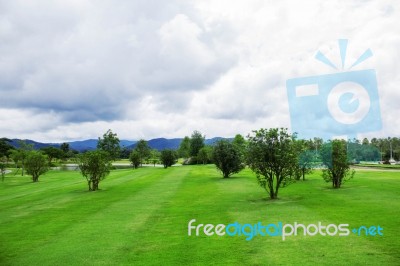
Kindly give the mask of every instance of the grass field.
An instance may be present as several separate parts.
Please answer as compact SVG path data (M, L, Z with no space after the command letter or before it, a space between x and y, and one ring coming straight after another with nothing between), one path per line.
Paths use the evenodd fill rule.
M187 166L164 169L152 168L114 170L100 185L100 191L88 193L84 178L76 171L52 171L41 177L39 183L32 183L29 178L8 174L5 181L0 184L0 265L184 265L188 264L207 265L322 265L400 265L400 240L398 230L400 223L400 172L359 170L353 180L344 184L343 188L335 190L322 180L318 171L308 177L307 181L301 181L280 190L279 199L273 201L266 199L266 193L258 185L252 171L246 170L228 179L222 179L213 166ZM244 236L188 236L188 222L195 218L197 223L227 224L236 222L243 223L297 223L350 224L350 228L362 226L382 226L384 236L359 236L352 233L348 236L292 236L283 241L281 237L256 236L250 241L246 241Z

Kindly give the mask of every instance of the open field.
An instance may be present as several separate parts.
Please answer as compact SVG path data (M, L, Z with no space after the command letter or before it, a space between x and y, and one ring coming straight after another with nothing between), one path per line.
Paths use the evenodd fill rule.
M386 171L360 171L339 190L330 189L330 184L323 182L318 171L308 177L307 182L300 181L280 190L279 199L274 201L267 200L265 192L258 185L252 171L246 170L228 179L222 179L215 167L211 166L188 166L167 168L151 168L115 170L100 185L100 191L88 193L85 179L76 171L52 171L41 177L38 183L32 183L29 178L8 174L4 182L0 184L0 265L166 265L179 264L218 265L237 264L264 265L322 265L400 265L400 240L398 231L400 216L400 172ZM257 236L247 242L244 236L188 236L188 222L195 218L197 223L228 224L236 222L243 223L297 223L349 224L351 228L363 226L382 226L383 236L359 236L352 233L348 236L291 236L283 241L281 237Z

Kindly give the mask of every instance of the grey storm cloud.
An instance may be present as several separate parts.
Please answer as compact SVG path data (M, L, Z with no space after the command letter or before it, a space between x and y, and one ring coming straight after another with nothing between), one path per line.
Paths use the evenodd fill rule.
M62 2L58 4L49 1L42 4L28 4L16 1L2 4L1 28L8 28L8 32L3 29L1 49L0 68L2 95L0 104L5 107L32 108L56 111L68 122L103 120L114 120L124 116L123 110L141 99L145 95L152 94L161 99L180 92L184 95L188 95L188 91L200 90L214 81L232 64L232 60L218 55L211 42L205 42L207 33L186 15L178 13L180 8L160 9L155 7L157 1L141 1L134 3L127 1L84 2L88 4ZM160 102L160 108L171 109L178 104ZM173 97L177 101L183 97ZM184 104L177 105L185 108Z

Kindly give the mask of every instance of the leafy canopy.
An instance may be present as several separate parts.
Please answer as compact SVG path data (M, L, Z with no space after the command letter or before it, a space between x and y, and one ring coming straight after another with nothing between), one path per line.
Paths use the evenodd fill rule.
M226 140L220 140L215 144L213 151L213 158L217 169L221 171L224 178L229 178L232 174L239 173L245 166L242 159L240 148L236 145Z
M273 128L271 129L261 129L257 131L253 131L254 135L249 136L248 149L247 157L249 166L256 175L259 185L267 191L271 199L277 199L279 188L287 185L291 183L297 168L297 153L295 143L295 136L289 134L285 128Z
M111 163L109 159L109 155L107 152L100 150L93 151L89 151L79 156L79 161L78 165L82 175L85 177L88 183L89 191L94 191L98 190L98 186L100 181L104 179L110 172L111 167L112 167Z

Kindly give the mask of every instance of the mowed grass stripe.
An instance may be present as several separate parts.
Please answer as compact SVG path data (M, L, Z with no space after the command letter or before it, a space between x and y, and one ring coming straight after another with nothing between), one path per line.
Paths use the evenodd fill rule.
M218 183L221 180L219 174L215 171L215 167L205 166L192 166L184 168L190 169L190 173L183 181L177 191L168 203L158 212L154 212L150 219L153 222L151 230L144 228L140 232L140 245L136 246L134 256L136 259L145 265L157 265L161 262L166 265L205 264L216 264L221 257L224 257L224 263L233 263L238 261L233 258L230 260L228 254L233 248L240 249L240 246L236 246L236 241L228 241L222 238L199 236L188 237L187 224L192 219L197 219L197 223L212 223L217 224L227 220L227 206L231 204L230 199L225 197L225 193L219 190Z
M28 253L32 249L40 245L48 240L48 235L55 235L57 232L65 230L72 224L88 220L92 214L103 210L107 205L124 198L139 190L143 189L145 186L152 185L154 179L158 179L158 176L149 176L146 171L138 171L134 172L125 170L111 172L113 174L101 183L100 188L112 189L114 183L121 184L122 181L126 185L121 187L119 192L129 189L128 193L122 193L102 194L106 191L100 191L92 193L88 192L83 178L76 172L63 172L55 173L59 178L58 183L62 191L55 191L50 187L45 194L30 193L29 196L20 197L16 200L11 201L2 204L2 214L0 217L0 232L3 239L8 239L9 241L0 242L0 245L4 245L4 248L0 249L0 259L4 257L11 257ZM70 185L70 180L79 176L81 181L79 185L72 188ZM31 183L26 183L23 177L17 177L18 181L34 190ZM63 202L55 206L59 206L63 209L49 208L45 205L52 205L59 200ZM18 230L23 231L24 238L14 239L19 236L14 233ZM44 190L47 186L46 179L42 179L40 184ZM138 181L136 186L130 186L129 182ZM46 209L40 210L41 205ZM42 202L48 203L43 206Z
M127 176L119 176L114 179L119 181L117 186L110 186L113 182L114 176L110 179L110 183L102 185L107 191L96 192L92 194L101 194L104 199L97 198L97 200L104 200L105 204L95 212L88 212L86 216L81 215L79 220L72 223L62 231L58 233L17 261L17 263L25 264L30 261L40 260L41 256L45 256L49 266L55 263L82 265L107 265L114 264L123 257L126 262L126 254L132 254L132 247L140 244L140 239L137 239L136 232L142 225L147 223L148 218L162 206L174 192L179 185L180 181L185 175L185 171L180 171L177 175L172 167L171 169L142 169L126 172ZM147 177L133 182L121 182L123 178L128 179L130 175L134 176L136 172ZM107 194L115 189L119 189L117 196L113 195L114 199L107 200ZM68 247L68 253L65 252L65 247ZM81 205L81 209L86 208ZM99 254L99 249L103 250ZM75 254L71 258L70 254ZM90 205L90 202L84 203Z
M119 197L123 197L124 193L105 198L100 194L124 182L127 188L129 183L148 176L146 172L138 172L133 175L129 170L120 170L112 173L112 175L104 180L100 185L101 190L95 193L88 194L86 183L84 178L77 172L70 171L68 172L53 172L43 177L39 183L31 183L28 178L19 176L13 178L13 184L16 180L20 181L14 186L8 186L0 195L0 200L3 204L1 205L0 209L5 215L0 218L0 222L4 224L10 221L15 225L15 218L23 219L24 216L35 215L40 211L56 209L66 210L73 209L79 212L79 206L87 201L94 200L103 204L112 203L113 200L119 200ZM92 205L90 210L97 211L96 207L101 208L104 206ZM55 187L54 180L57 180L58 187ZM85 212L90 211L85 208ZM144 184L140 183L141 187ZM125 176L127 178L120 178ZM50 176L50 178L45 177Z
M223 179L213 166L187 166L167 169L152 168L113 171L111 175L100 184L101 192L88 192L84 179L75 173L82 182L76 184L66 175L54 172L48 175L51 181L58 179L61 191L44 191L41 197L34 193L14 200L7 200L0 209L0 240L4 236L5 243L0 243L0 265L7 265L133 265L174 265L178 264L213 265L264 265L268 264L287 265L301 264L306 265L324 264L335 265L398 265L400 260L399 252L400 241L397 237L400 201L400 174L393 172L358 172L356 177L339 190L331 189L329 183L324 183L318 171L308 177L307 182L300 181L280 191L280 199L272 201L267 199L267 194L258 186L254 174L248 169L228 179ZM349 223L353 225L376 225L383 222L385 237L357 236L341 237L305 236L289 237L284 241L279 237L255 237L250 241L245 241L245 236L229 237L187 236L187 223L194 218L198 223L227 224L237 221L241 223L275 223L280 221L290 223L297 222L307 224L321 221L325 224ZM11 181L2 188L25 186L29 184ZM4 197L8 198L16 191L12 189L5 192L0 190L0 201ZM3 219L3 214L14 215L11 219ZM30 206L34 211L28 214L23 214ZM43 188L48 185L43 178ZM17 209L22 204L26 209ZM34 225L30 231L28 225Z
M349 237L300 236L287 238L284 243L280 243L264 245L258 244L262 239L254 239L254 248L262 247L269 250L271 254L279 254L275 256L268 256L268 263L289 264L296 262L306 261L310 264L322 264L327 261L331 263L337 260L337 255L334 251L340 251L340 256L346 258L346 262L352 265L374 265L379 262L383 262L387 265L396 265L399 260L399 256L392 246L387 247L387 243L397 243L396 248L398 244L396 229L399 223L387 216L400 206L399 195L393 188L399 186L400 176L396 179L388 179L394 181L387 185L392 188L389 194L382 197L387 203L390 199L396 202L394 205L386 203L382 209L380 205L380 195L377 201L372 197L365 197L377 193L382 185L378 182L376 174L372 176L364 176L362 172L353 180L348 183L341 189L332 189L329 183L321 182L320 172L316 171L313 175L309 176L306 182L300 181L280 191L280 199L276 201L266 201L268 208L263 208L269 214L265 222L301 223L306 225L321 222L325 225L332 224L349 223L351 227L364 225L369 226L379 224L387 229L383 237L361 236L350 235ZM263 207L258 205L253 212L257 213ZM281 247L285 247L283 252L279 249L274 250L274 247ZM296 259L290 256L291 252L296 255ZM338 265L342 265L343 261L339 260ZM249 213L247 219L251 219L251 214ZM372 214L371 209L378 213ZM382 173L385 177L388 173ZM315 248L310 249L311 245Z

